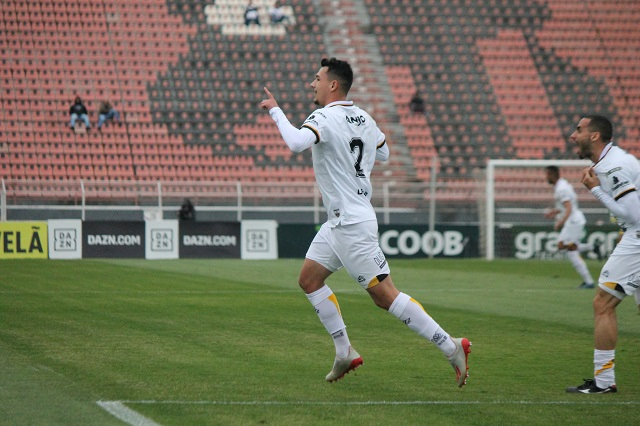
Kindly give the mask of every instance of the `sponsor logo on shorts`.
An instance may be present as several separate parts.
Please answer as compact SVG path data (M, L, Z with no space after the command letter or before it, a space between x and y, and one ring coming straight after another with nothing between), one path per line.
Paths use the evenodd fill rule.
M374 260L381 270L387 263L384 254L380 251L374 256Z
M602 276L605 277L609 277L609 272L608 270L604 270L602 273Z
M626 284L629 286L636 289L639 287L640 287L640 274L632 274L629 278L629 282Z
M361 283L365 281L365 277L361 275L357 277L357 279L359 283Z

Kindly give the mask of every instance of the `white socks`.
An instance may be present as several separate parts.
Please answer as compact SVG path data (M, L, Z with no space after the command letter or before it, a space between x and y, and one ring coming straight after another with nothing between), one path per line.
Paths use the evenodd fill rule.
M591 284L595 283L589 271L585 262L582 258L577 250L572 251L568 251L567 256L575 269L578 273L582 279L584 283Z
M447 357L453 354L456 348L455 344L450 337L426 312L420 303L413 299L405 293L400 293L389 308L389 312L405 323L411 329L420 335L435 344L443 353Z
M614 362L615 356L615 350L600 350L594 349L594 376L596 384L599 388L606 388L615 384L615 366Z
M453 354L457 348L449 335L426 312L421 304L406 294L400 293L389 308L389 312L405 323L411 329L437 346L447 357ZM327 331L333 338L337 357L342 358L347 357L351 345L346 330L346 326L342 318L337 298L328 286L324 286L313 293L307 294L307 298L314 307L319 318Z
M328 333L332 335L336 351L336 356L340 358L346 358L349 352L350 342L346 330L346 326L341 316L339 305L336 297L328 286L324 285L323 287L316 291L307 295L307 297L315 309L318 316Z

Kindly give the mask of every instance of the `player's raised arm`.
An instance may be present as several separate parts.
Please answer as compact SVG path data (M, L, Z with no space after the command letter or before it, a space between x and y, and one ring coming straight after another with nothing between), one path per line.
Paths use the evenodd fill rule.
M264 91L266 94L267 98L262 100L260 103L260 108L261 108L268 111L273 108L278 106L278 104L274 97L271 93L267 88L268 87L264 87Z
M300 152L312 146L316 141L316 136L312 131L306 128L298 129L291 124L282 110L278 105L274 97L268 89L264 87L267 98L260 101L260 107L264 110L268 111L278 128L283 139L291 151L296 152Z

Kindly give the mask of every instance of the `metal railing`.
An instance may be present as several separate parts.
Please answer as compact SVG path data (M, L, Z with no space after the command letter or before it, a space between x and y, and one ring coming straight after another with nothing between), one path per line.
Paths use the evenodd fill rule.
M10 211L34 211L39 210L79 212L81 220L86 220L88 212L147 211L173 211L188 197L200 212L233 212L236 220L242 220L247 213L274 212L289 213L293 212L311 215L314 223L320 223L324 214L320 193L315 182L248 182L156 181L60 180L50 181L2 179L0 197L0 212L2 220L12 219ZM408 214L419 215L422 224L435 219L435 215L428 212L435 211L439 201L459 201L468 202L478 194L468 185L452 191L444 184L436 184L435 180L430 183L419 182L413 183L380 181L374 182L372 203L381 217L381 223L390 224L393 214Z

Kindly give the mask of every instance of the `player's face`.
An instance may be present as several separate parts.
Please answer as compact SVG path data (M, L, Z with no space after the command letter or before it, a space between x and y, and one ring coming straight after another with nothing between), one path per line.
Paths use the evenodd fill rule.
M575 131L571 134L570 139L576 143L577 147L576 153L581 159L590 158L593 154L592 137L594 133L589 130L590 119L582 118L578 124Z
M327 67L322 67L318 72L310 85L314 92L314 104L321 106L325 106L330 90L330 83L327 73Z
M555 184L554 176L552 174L549 170L545 170L545 174L547 182L550 184Z

